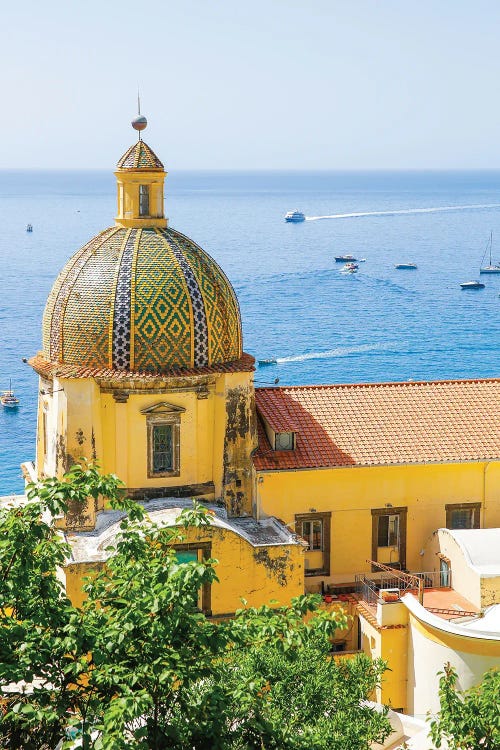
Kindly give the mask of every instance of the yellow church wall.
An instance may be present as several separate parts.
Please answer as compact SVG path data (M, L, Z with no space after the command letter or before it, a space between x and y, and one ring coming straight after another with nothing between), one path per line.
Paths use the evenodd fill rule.
M235 498L244 497L240 504L251 513L252 493L252 472L250 456L255 446L255 432L251 416L253 412L253 389L251 372L237 372L220 374L203 378L192 378L178 387L150 390L131 389L123 396L105 383L101 386L92 378L54 380L47 392L39 397L37 451L38 476L62 475L72 463L83 458L97 460L105 473L116 473L130 489L182 487L193 488L193 494L201 497L220 498L226 492ZM148 416L140 411L164 402L179 409L179 471L169 476L148 477ZM47 452L44 445L44 432L47 432ZM46 430L42 427L45 413ZM199 485L208 485L205 492Z
M257 434L255 412L255 400L253 380L253 373L245 372L235 372L225 377L224 386L225 431L224 438L224 446L221 465L223 473L223 500L229 514L234 516L253 515L255 511L254 500L254 474L251 456L257 445Z
M37 438L37 473L39 477L56 475L60 477L74 463L84 458L92 461L101 449L102 439L98 413L100 396L98 387L92 379L76 379L56 378L49 384L41 381L44 386L39 396ZM44 429L44 413L46 429Z
M222 497L223 491L224 459L224 444L225 432L226 410L225 395L227 382L234 382L233 376L226 380L228 376L215 378L212 401L213 415L213 423L210 429L213 435L213 450L211 454L211 470L215 487L215 497Z
M219 582L212 585L212 612L214 616L234 613L238 609L243 608L242 597L249 607L257 607L274 601L282 605L290 603L291 599L303 593L303 554L302 547L295 545L265 546L253 547L235 533L219 534L218 530L213 530L211 535L212 547L212 556L219 561L216 570Z
M201 530L191 528L183 531L182 544L190 544L194 550L197 545L210 545L210 556L218 561L215 568L218 580L211 585L211 612L214 617L234 614L235 611L244 607L258 607L265 604L280 605L289 604L292 598L303 594L303 548L299 545L275 545L254 547L245 539L233 531L216 527ZM81 606L84 599L83 586L85 578L91 576L105 564L101 562L69 563L64 569L67 593L74 606ZM241 600L246 600L246 606Z
M103 470L116 472L129 488L160 487L201 484L212 481L213 431L209 428L213 423L213 395L209 393L206 399L199 400L193 391L147 394L131 394L125 403L116 402L111 394L107 393L102 394L102 420L104 428L105 442L103 453ZM179 472L172 476L148 477L148 451L147 416L140 411L165 401L170 405L186 410L179 414L180 427L179 458Z
M352 573L370 570L366 560L372 556L372 509L396 507L408 507L406 568L421 571L422 562L420 553L434 530L446 524L445 504L469 502L486 502L488 525L496 520L500 507L500 484L495 481L499 476L498 465L477 463L355 467L294 471L279 471L257 472L256 479L260 510L263 514L276 515L293 529L296 513L331 512L331 527L330 580L337 581L352 579Z

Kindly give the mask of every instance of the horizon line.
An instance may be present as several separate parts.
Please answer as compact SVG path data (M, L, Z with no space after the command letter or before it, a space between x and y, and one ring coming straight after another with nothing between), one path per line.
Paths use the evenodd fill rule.
M297 174L312 173L326 174L330 173L345 174L388 173L439 173L472 172L500 172L500 165L493 167L366 167L348 167L344 168L334 167L323 168L319 167L288 168L284 167L226 167L222 168L202 167L182 167L166 170L167 174L183 172L208 173L271 173ZM24 167L17 167L1 166L0 172L76 172L99 172L114 173L116 167L86 167L80 166L76 167L50 167L46 166Z

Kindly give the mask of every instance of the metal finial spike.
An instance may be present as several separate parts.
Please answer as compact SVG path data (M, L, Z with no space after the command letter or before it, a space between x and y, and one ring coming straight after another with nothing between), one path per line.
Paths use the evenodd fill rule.
M147 118L141 115L140 104L140 92L138 87L137 95L137 99L138 115L132 121L132 127L136 130L140 132L138 138L140 142L141 139L141 131L147 127Z

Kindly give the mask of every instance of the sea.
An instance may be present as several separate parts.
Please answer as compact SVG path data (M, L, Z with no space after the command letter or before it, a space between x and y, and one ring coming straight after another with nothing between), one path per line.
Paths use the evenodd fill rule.
M500 373L500 276L483 276L485 290L462 291L459 283L479 278L479 268L492 231L494 260L500 260L500 171L475 172L173 172L166 180L165 204L170 226L190 236L221 264L235 288L241 308L245 349L258 359L276 359L276 364L257 367L256 385L397 381L497 377ZM24 360L40 350L42 313L49 290L62 266L89 238L113 223L116 207L115 179L111 171L0 171L0 389L8 389L10 381L22 403L17 410L0 409L0 496L23 491L20 463L34 458L38 379ZM344 274L333 256L348 253L363 261L357 274ZM305 213L307 220L298 224L285 223L285 212L296 209ZM417 263L417 271L395 270L395 263ZM27 223L33 224L33 233L26 233Z

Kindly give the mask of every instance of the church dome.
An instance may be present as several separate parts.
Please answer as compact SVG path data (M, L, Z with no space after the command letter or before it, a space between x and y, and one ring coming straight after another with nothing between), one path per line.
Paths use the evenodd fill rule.
M236 361L242 357L241 324L237 299L230 283L216 262L188 237L168 227L125 227L118 225L107 229L91 240L70 259L55 282L46 305L43 321L43 357L50 362L94 369L159 374L179 369L192 369Z
M32 363L40 373L65 372L77 377L85 377L99 373L110 377L136 373L156 376L179 370L219 369L252 368L247 354L243 358L240 314L237 299L231 284L215 261L188 237L168 227L168 220L164 214L164 183L166 172L161 161L140 136L148 121L139 113L131 124L139 133L138 141L123 154L116 168L118 210L114 225L92 239L70 259L55 282L47 301L43 319L43 352Z

